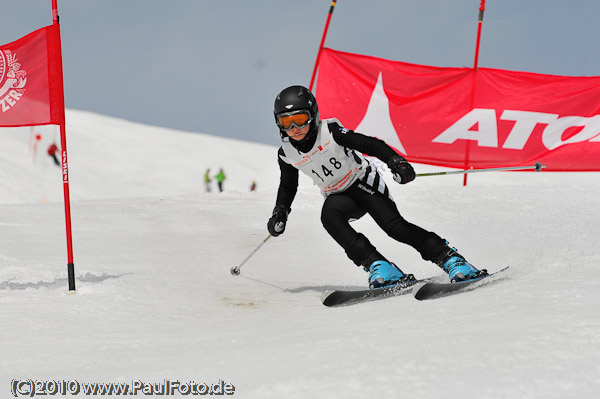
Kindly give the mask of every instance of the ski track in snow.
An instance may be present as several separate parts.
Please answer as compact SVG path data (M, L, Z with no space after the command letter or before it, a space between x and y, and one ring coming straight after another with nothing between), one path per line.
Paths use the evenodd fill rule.
M212 383L221 379L234 385L236 398L358 398L382 396L432 398L595 398L600 390L600 257L597 244L600 228L597 212L600 184L599 173L485 173L469 176L469 187L461 187L462 176L426 177L403 187L386 178L404 218L445 237L476 266L492 271L511 265L506 278L475 290L440 299L418 302L409 295L345 307L325 308L318 299L326 288L366 288L367 274L352 264L319 224L321 196L307 179L303 179L284 236L270 239L242 268L240 277L230 276L230 268L241 263L267 236L266 223L275 201L278 176L275 147L151 127L85 112L69 110L67 123L77 295L67 296L66 255L61 174L44 152L55 134L52 127L38 128L44 135L35 160L28 144L30 128L0 129L0 259L1 343L0 390L7 398L12 378L59 379L98 382L162 381L167 378ZM366 217L354 224L387 256L418 277L440 276L442 270L423 260L413 249L395 242ZM223 193L204 193L202 177L207 166L216 174L221 166L229 176ZM251 180L257 179L258 192L249 193ZM440 169L416 164L417 172Z

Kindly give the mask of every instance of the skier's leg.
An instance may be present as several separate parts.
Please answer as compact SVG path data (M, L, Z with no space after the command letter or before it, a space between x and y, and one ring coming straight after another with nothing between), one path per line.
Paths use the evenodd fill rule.
M378 192L368 196L361 196L359 202L373 218L376 222L389 236L414 248L420 253L423 259L431 261L436 264L449 274L451 281L459 281L469 279L480 275L486 271L480 271L466 261L464 257L457 252L456 248L449 247L447 241L439 236L407 221L401 216L394 201Z
M450 247L447 241L434 233L429 233L429 235L421 247L420 251L422 255L423 259L431 261L448 273L451 282L461 281L481 276L488 273L485 269L479 270L472 265L461 255L457 252L456 248Z
M322 208L321 219L323 225L328 232L345 251L347 255L356 265L364 267L366 271L370 272L369 279L369 286L373 288L394 284L403 279L414 280L413 275L406 275L396 266L388 262L376 249L363 234L356 232L350 225L349 220L361 218L366 213L356 202L352 197L341 194L328 196Z
M365 236L357 232L350 225L349 220L361 218L365 213L353 199L342 194L335 194L327 197L323 205L321 213L321 221L324 227L329 234L345 251L348 256L355 264L360 266L362 260L367 258L371 255L376 256L379 260L383 258Z
M429 236L430 233L426 230L405 220L400 214L394 201L388 197L378 192L370 194L368 193L361 193L357 200L360 204L371 216L374 220L391 238L411 246L422 254L421 248Z

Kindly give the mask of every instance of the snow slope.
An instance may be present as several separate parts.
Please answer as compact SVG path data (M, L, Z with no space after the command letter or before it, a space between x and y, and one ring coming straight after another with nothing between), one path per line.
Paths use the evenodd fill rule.
M470 175L468 188L461 187L462 176L423 177L404 187L386 179L404 217L449 239L474 264L494 271L510 264L508 278L478 290L422 303L406 296L339 308L326 308L318 301L322 291L336 287L365 288L366 274L352 264L319 224L321 196L306 178L302 180L285 235L269 240L242 268L240 277L230 276L229 269L246 258L267 235L266 224L274 203L278 181L275 147L153 127L69 109L67 124L77 295L67 296L66 259L61 173L44 152L56 134L53 127L34 128L43 135L34 162L29 128L0 129L0 356L0 397L9 397L14 378L86 382L158 383L167 380L213 384L221 380L235 386L234 398L363 398L367 397L470 398L596 398L600 389L600 255L598 250L600 179L597 173L484 173ZM420 278L443 273L410 248L392 241L367 217L355 224L383 253ZM228 176L223 193L204 193L203 174L209 166L214 174L222 166ZM416 165L417 173L440 169ZM258 191L249 192L251 180L257 179ZM80 394L72 397L111 397Z

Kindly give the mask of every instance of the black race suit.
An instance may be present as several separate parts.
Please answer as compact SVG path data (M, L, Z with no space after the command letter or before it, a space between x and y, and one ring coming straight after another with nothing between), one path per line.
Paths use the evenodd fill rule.
M321 213L321 221L326 230L345 251L349 258L357 265L368 267L374 260L386 260L376 249L363 234L357 232L350 224L350 219L358 219L368 213L381 228L391 237L416 249L425 260L431 260L447 243L437 235L407 221L401 216L384 182L371 164L363 176L344 191L328 195L324 202ZM328 124L336 144L377 158L387 164L390 158L397 153L381 140L344 129L336 124ZM298 169L282 160L280 156L285 156L283 148L279 148L278 160L281 173L276 205L282 205L290 209L297 191L299 175ZM309 138L306 142L296 143L290 141L298 151L305 153L311 150L314 144L314 136L312 146ZM376 178L366 179L370 174L374 174ZM367 179L373 183L368 184Z

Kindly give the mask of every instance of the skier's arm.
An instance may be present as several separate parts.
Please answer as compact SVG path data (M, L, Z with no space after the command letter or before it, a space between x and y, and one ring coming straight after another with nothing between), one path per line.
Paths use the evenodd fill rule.
M284 156L283 149L280 148L278 154L278 162L281 174L280 177L280 182L276 202L276 206L282 206L289 210L297 192L299 177L298 169L283 161L281 157Z
M270 234L275 237L278 236L284 232L288 214L291 212L291 205L295 197L297 191L299 174L297 169L283 161L281 157L285 156L281 147L278 154L278 161L281 173L280 182L275 206L272 215L267 224L267 228Z
M361 134L344 128L340 125L334 122L328 124L328 126L333 135L335 142L343 146L377 158L387 164L390 159L397 154L392 148L383 141L379 139Z
M391 147L381 140L345 129L337 123L331 121L328 126L336 143L346 147L377 158L386 163L394 176L394 180L401 184L405 184L415 179L416 175L414 170L410 164L406 159L395 152Z

